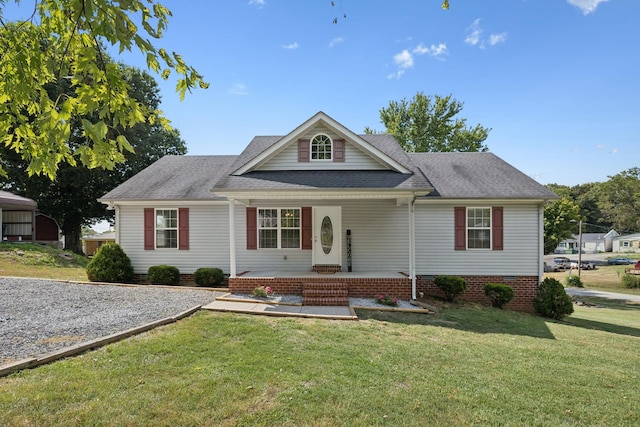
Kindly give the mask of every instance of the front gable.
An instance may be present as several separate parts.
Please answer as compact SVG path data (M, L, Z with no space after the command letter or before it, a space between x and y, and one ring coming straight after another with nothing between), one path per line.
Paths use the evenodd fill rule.
M296 170L390 170L402 173L412 173L409 166L398 160L384 150L367 141L366 137L354 133L322 112L319 112L287 135L276 141L270 146L249 159L244 164L233 171L232 175L238 176L255 171ZM322 141L326 141L328 149L324 152Z

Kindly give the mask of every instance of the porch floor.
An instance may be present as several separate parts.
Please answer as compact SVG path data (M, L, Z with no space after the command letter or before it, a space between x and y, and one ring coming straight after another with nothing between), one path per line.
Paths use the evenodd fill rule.
M238 274L237 278L306 278L310 279L317 278L354 279L391 279L406 278L409 276L401 272L385 271L357 272L339 272L327 274L323 274L311 271L305 272L298 272L276 270L272 271L250 271Z

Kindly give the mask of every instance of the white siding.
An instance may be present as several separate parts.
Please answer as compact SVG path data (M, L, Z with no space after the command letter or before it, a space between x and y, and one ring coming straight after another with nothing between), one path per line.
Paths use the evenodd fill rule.
M438 205L416 204L416 274L421 275L503 275L507 276L524 275L537 275L539 270L539 226L538 205L504 205L504 250L499 251L485 250L474 250L458 251L454 250L454 205ZM473 206L461 202L455 206Z
M349 141L345 139L345 162L321 161L298 162L298 144L296 140L273 158L264 164L260 166L258 170L305 170L309 169L320 170L383 170L387 168L368 154L362 151ZM344 139L330 129L322 127L317 127L300 137L302 139L311 139L319 133L323 133L334 139Z
M346 231L352 230L352 264L354 272L379 271L385 270L409 272L408 227L408 206L397 206L394 200L384 200L382 201L336 202L327 201L321 204L328 206L342 206L342 261L343 271L347 271L347 250ZM238 206L236 210L237 252L237 273L245 271L271 271L275 270L294 271L310 271L312 267L312 250L284 250L268 249L246 250L246 208ZM254 203L255 207L298 207L320 205L317 201L312 203L298 202L294 205L290 203Z
M132 262L135 273L145 274L150 266L164 264L175 266L184 274L190 274L202 267L214 267L221 268L225 273L229 273L229 238L228 205L207 206L203 205L189 207L189 246L189 250L167 249L144 250L144 237L143 233L144 225L144 206L120 206L119 211L119 243ZM174 205L159 204L146 206L156 208L167 208L188 207L183 205Z

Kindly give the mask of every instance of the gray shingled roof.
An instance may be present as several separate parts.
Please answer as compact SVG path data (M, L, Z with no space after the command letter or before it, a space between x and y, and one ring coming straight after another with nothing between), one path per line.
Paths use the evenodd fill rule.
M430 190L430 186L421 174L404 174L393 171L375 170L346 170L340 171L318 170L308 171L254 171L238 176L230 175L221 179L212 191L221 190L275 190L328 189L369 189Z
M162 158L131 178L102 197L101 201L118 200L189 200L214 199L210 190L214 185L227 171L237 156L182 156L170 155Z
M544 186L493 154L488 152L478 153L412 153L408 155L413 161L424 173L435 189L428 197L457 198L477 198L558 199L556 195Z
M379 149L389 153L397 161L407 166L414 173L406 174L390 171L357 170L329 171L310 170L306 171L253 171L240 176L229 175L232 171L244 164L250 156L254 156L278 141L281 137L256 137L241 156L166 156L105 195L100 199L104 202L122 200L218 200L210 191L278 190L349 189L384 189L424 191L433 188L433 192L427 197L478 199L494 198L499 199L554 199L558 197L545 187L491 153L399 153L394 140L381 135L366 135L367 140Z

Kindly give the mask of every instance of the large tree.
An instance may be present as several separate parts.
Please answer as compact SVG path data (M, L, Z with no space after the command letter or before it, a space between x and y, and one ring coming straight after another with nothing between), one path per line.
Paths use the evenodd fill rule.
M570 237L578 231L578 224L580 220L580 207L568 198L564 197L546 205L544 211L544 253L551 253L561 241Z
M614 228L622 234L637 232L640 230L640 167L634 167L613 176L610 176L608 181L602 184L599 201L599 206L606 219L611 222Z
M168 130L157 122L152 123L144 122L128 128L109 125L112 129L126 136L135 152L125 153L126 162L114 166L114 170L108 170L83 166L60 165L57 175L52 182L48 177L33 175L29 177L22 172L27 162L11 150L4 148L2 154L4 166L8 173L8 177L3 184L5 188L38 201L39 210L55 218L60 225L65 239L65 248L81 254L81 228L91 224L98 220L112 219L113 214L96 199L166 154L186 154L186 146L176 130ZM147 73L133 68L120 65L120 72L129 86L129 93L139 103L149 109L157 109L160 102L159 91L156 81ZM81 146L87 143L80 121L85 120L84 116L76 120L71 120L70 128L69 146L73 148ZM48 88L52 92L56 88Z
M167 80L173 72L178 74L176 89L181 98L194 87L208 87L200 74L176 53L170 53L154 45L151 40L161 38L172 13L156 0L34 0L33 14L23 22L7 22L4 11L7 0L0 0L0 125L0 143L24 160L28 175L41 174L53 179L62 164L112 168L125 160L126 154L134 148L124 132L114 130L130 128L141 123L168 125L159 112L140 103L132 95L120 68L107 59L102 45L111 45L121 52L136 50L145 57L149 68ZM55 96L47 86L66 84L70 89L60 96ZM84 138L82 143L71 143L72 133L79 130ZM70 128L75 121L80 127L74 131Z
M410 100L390 101L389 106L380 110L381 121L386 128L385 132L393 135L407 152L470 152L487 151L488 147L482 143L487 139L490 129L478 125L471 127L466 127L466 119L455 117L463 110L463 104L450 96L443 97L439 96L431 97L419 92ZM377 132L367 127L364 133L374 133Z

